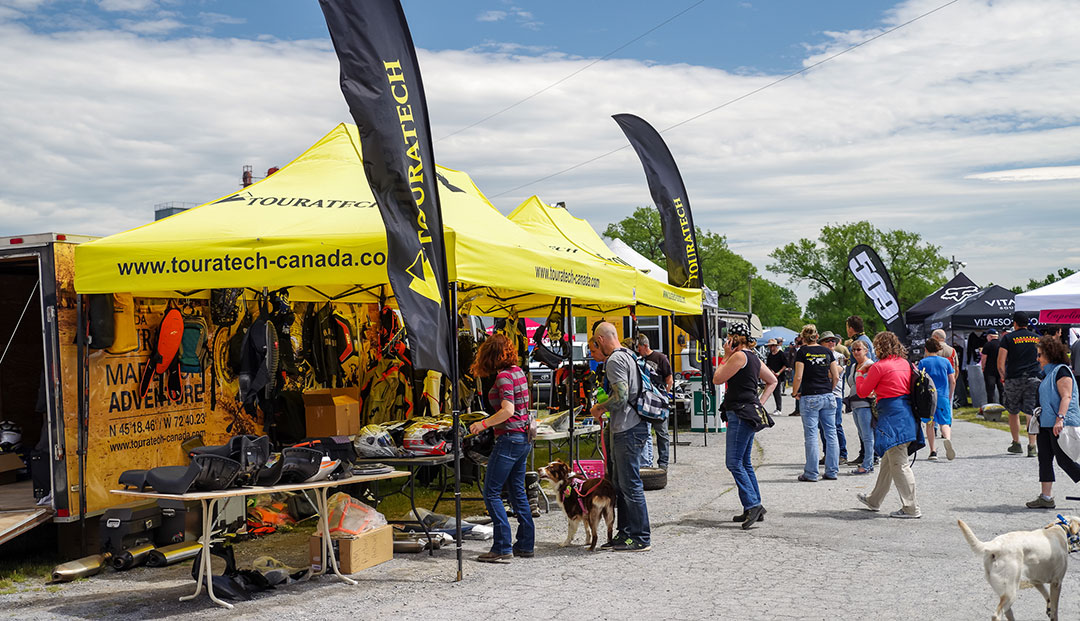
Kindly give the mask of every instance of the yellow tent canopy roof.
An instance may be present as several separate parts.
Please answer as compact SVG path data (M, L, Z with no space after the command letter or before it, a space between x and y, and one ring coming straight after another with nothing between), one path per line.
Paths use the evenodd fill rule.
M575 217L565 208L546 204L534 195L520 205L509 215L509 219L548 244L551 249L559 253L576 257L606 270L617 269L627 270L634 274L635 286L635 300L638 305L678 314L697 315L702 313L701 290L676 287L656 280L626 263L607 247L599 235L586 220ZM639 308L638 314L649 314L646 310Z
M77 246L75 288L80 293L128 292L147 297L205 296L210 288L246 287L254 289L290 287L291 298L301 301L333 300L354 302L393 301L385 268L386 239L382 219L364 173L356 127L342 123L294 160L257 184L159 221ZM558 297L571 297L580 308L608 314L626 313L634 303L635 274L620 265L606 264L559 253L496 210L466 173L437 166L439 194L444 218L448 277L459 284L459 306L476 315L503 315L515 307L521 314L548 307Z

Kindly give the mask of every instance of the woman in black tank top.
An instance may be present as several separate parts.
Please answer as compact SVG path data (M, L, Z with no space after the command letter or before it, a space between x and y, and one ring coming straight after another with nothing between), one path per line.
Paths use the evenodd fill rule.
M733 521L741 522L744 530L763 518L766 511L762 505L758 484L751 460L755 427L732 411L736 407L759 405L758 379L765 381L765 390L760 399L767 400L777 385L776 375L766 367L750 345L750 334L746 324L736 323L729 328L729 336L724 345L724 361L717 369L713 377L714 384L727 384L722 408L726 413L728 427L726 435L726 467L731 473L736 483L740 500L744 510L742 514L733 517Z

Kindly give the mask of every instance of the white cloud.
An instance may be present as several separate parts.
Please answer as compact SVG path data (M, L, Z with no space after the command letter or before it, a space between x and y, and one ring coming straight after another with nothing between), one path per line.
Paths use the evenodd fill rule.
M484 22L493 22L500 21L506 18L509 14L505 11L499 10L490 10L482 13L477 16L477 21Z
M116 12L137 12L146 11L155 8L156 4L155 0L100 0L98 4L101 9L105 11Z
M125 30L138 34L147 35L157 35L166 34L178 29L183 28L184 24L172 18L164 18L160 19L140 21L123 19L117 20L117 24Z
M199 12L198 17L203 24L207 25L230 24L243 24L247 22L246 18L238 17L219 13L209 12Z
M882 227L911 229L970 264L966 271L977 283L1021 284L1070 262L1080 227L1075 216L1080 182L1068 177L1045 183L986 183L986 172L1062 167L1080 160L1080 82L1080 5L1069 0L965 0L794 79L664 134L686 181L697 224L727 236L733 247L763 269L773 248L801 237L815 237L822 224L867 219ZM0 235L26 233L48 227L75 233L111 233L152 219L152 205L166 200L206 202L236 189L244 163L259 171L288 162L338 122L350 118L338 87L338 66L328 40L289 42L185 38L161 42L128 33L99 31L44 36L0 23L0 84L20 96L0 98L0 131L6 147L0 154ZM564 201L599 230L651 201L640 164L629 149L538 184L495 195L627 144L609 115L632 111L662 129L782 77L609 59L524 104L434 146L440 163L467 171L505 214L534 192L547 202ZM420 53L435 137L441 137L501 109L593 61L561 55L515 56L511 48ZM815 62L870 33L835 33L831 44L811 51L804 62ZM932 8L930 1L913 0L890 12L883 29Z
M1064 180L1073 180L1080 179L1080 166L1059 166L1055 167L1046 167L1003 170L969 175L965 178L971 179L1001 182L1059 181Z

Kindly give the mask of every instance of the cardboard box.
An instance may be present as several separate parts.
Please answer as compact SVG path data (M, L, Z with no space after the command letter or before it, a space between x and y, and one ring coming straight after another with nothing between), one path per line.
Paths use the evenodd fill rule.
M2 453L0 456L0 484L14 483L16 480L16 472L25 466L21 459L15 453Z
M308 437L351 436L360 433L360 414L359 387L325 389L304 391L303 398L305 407L306 433Z
M387 525L365 533L354 539L337 539L333 540L335 555L338 559L339 568L342 574L352 574L392 559L393 555L393 529L391 525ZM320 537L316 534L310 538L309 543L312 571L318 571L322 568L321 545Z

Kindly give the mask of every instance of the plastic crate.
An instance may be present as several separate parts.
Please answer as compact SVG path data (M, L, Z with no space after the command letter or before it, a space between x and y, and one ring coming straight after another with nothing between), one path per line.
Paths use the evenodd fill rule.
M575 470L590 478L604 478L606 471L604 460L578 460L575 464Z

